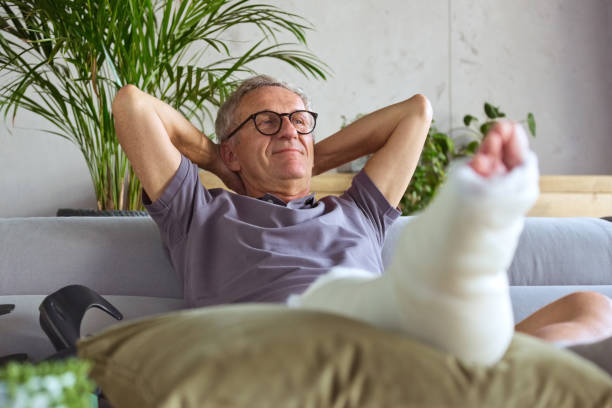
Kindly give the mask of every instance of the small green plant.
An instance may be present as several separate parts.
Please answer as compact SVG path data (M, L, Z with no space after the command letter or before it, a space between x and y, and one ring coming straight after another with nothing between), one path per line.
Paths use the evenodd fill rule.
M440 185L445 181L447 168L452 160L473 155L479 147L482 140L495 121L506 116L499 108L485 101L484 108L486 119L482 122L476 117L468 114L464 116L463 121L465 127L444 133L438 130L433 121L428 133L421 156L410 183L400 203L400 207L403 215L409 215L422 210L432 201L436 194ZM472 140L457 147L451 133L455 130L461 131ZM535 116L529 112L525 121L532 136L536 136L536 127Z
M432 121L420 158L409 185L400 202L399 208L401 209L403 215L408 215L421 210L426 207L436 194L438 186L443 183L446 177L446 169L451 160L456 156L455 152L454 141L445 133L439 131ZM470 143L470 148L477 149L475 141Z
M76 359L69 359L61 361L44 362L37 364L11 362L0 369L0 406L9 408L42 407L48 407L83 408L95 406L93 393L95 386L87 375L91 366L88 362Z

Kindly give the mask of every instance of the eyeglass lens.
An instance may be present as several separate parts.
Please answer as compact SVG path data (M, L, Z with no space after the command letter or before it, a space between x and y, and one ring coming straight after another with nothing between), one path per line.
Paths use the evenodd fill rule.
M268 135L272 135L278 132L282 125L282 116L288 116L290 121L298 133L306 134L311 132L314 128L315 124L315 118L309 111L297 111L290 114L283 114L283 115L273 112L265 111L257 114L254 119L257 129L262 133Z

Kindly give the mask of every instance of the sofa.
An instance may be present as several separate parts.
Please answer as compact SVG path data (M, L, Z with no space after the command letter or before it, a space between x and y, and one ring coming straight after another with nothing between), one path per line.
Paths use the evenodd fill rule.
M96 290L117 307L124 315L124 320L184 309L181 287L172 270L156 226L149 217L43 217L39 218L0 218L0 304L16 304L14 312L0 317L0 356L15 353L27 353L33 361L54 353L53 347L40 328L38 321L38 307L45 296L68 284L81 284ZM566 294L581 290L594 290L612 297L612 222L594 218L527 218L513 262L508 272L515 320L519 321L542 306ZM90 309L85 316L81 329L81 334L91 334L116 323L110 316L96 309ZM383 257L385 264L390 261L399 232L404 223L410 222L411 217L402 217L392 226L384 246Z
M0 304L16 304L14 312L0 318L0 356L13 353L26 352L35 360L44 357L55 351L38 325L38 307L45 296L68 284L80 284L90 287L103 295L121 311L126 319L166 312L183 308L182 289L172 270L155 224L149 217L42 217L38 218L0 218ZM515 320L519 321L540 307L566 294L580 290L594 290L612 297L612 223L594 218L527 218L514 260L509 270L509 277ZM96 309L92 309L86 314L81 330L82 334L92 333L115 322L111 317ZM397 236L403 224L410 221L410 217L401 217L390 230L383 251L384 262L389 263Z

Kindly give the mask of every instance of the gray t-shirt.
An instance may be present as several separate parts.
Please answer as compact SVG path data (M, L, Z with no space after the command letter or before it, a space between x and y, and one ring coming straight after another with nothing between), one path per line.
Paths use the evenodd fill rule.
M390 205L364 171L356 175L350 188L340 197L329 196L316 201L312 195L286 203L268 193L259 199L232 193L222 189L206 189L199 180L198 167L183 156L179 168L160 198L152 203L144 193L145 206L157 224L174 269L181 280L187 304L192 307L235 302L284 302L289 295L302 293L315 279L335 266L356 267L380 274L383 269L381 251L386 231L400 213Z

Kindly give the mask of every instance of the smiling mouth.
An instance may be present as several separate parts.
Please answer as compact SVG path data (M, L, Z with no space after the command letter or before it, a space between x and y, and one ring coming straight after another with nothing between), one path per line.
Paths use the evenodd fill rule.
M272 154L289 153L293 152L295 153L304 154L299 149L287 148L286 149L282 149L275 152Z

